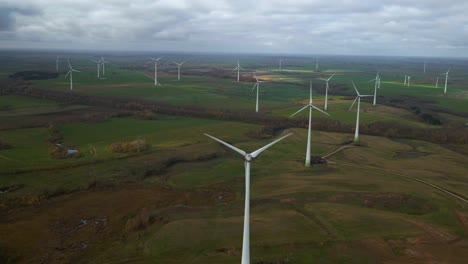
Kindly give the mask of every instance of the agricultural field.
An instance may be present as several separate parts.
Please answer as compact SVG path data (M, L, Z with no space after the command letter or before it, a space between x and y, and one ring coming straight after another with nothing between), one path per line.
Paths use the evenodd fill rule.
M153 64L146 58L155 54L106 54L106 75L101 79L96 78L96 64L90 61L102 55L76 53L60 56L60 70L55 70L55 53L2 52L0 56L0 218L0 263L239 263L241 257L245 186L243 157L204 135L210 134L249 153L284 135L293 134L261 154L251 163L250 253L252 263L462 263L468 258L468 144L464 141L468 134L467 61L433 58L423 74L421 58L334 56L321 56L319 69L315 70L315 57L283 57L282 69L278 69L278 58L273 56L165 54L158 68L160 86L153 85ZM313 104L324 109L325 85L320 79L331 75L327 115L313 110L310 155L323 163L304 166L308 128L308 111L289 117L309 102L309 84L313 82ZM361 132L358 143L352 143L356 118L356 105L349 109L356 95L351 82L355 83L361 94L374 94L374 77L378 72L382 79L375 107L371 97L362 100L360 107ZM450 67L453 77L444 96L442 76L436 89L434 79ZM259 92L260 113L255 113L256 94L254 72L261 81ZM73 91L67 77L67 58L78 72L73 74ZM25 71L39 72L40 80L12 76ZM184 61L179 82L174 61ZM244 69L237 83L235 68L238 60ZM409 88L402 83L405 73L412 76Z

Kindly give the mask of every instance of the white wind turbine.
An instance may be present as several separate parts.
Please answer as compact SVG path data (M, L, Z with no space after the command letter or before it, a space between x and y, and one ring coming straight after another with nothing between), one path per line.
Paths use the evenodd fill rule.
M155 66L154 75L154 83L155 87L157 85L161 85L157 80L157 63L162 57L157 58L147 57L150 59L153 61L154 61L154 68Z
M110 63L108 62L104 59L105 58L101 56L101 60L99 62L101 63L102 67L102 74L105 75L105 63Z
M410 86L410 82L411 76L408 75L407 78L407 86L409 87Z
M439 78L439 76L437 76L436 81L436 88L438 88Z
M315 71L318 71L319 61L318 62L318 57L316 58Z
M240 64L238 59L237 67L233 69L233 71L237 70L237 82L239 82L240 78L240 70L245 70L244 68L240 67Z
M425 75L426 73L426 68L427 60L425 60L424 63L424 68L423 71Z
M250 216L250 162L254 159L260 154L267 149L285 138L291 135L292 133L286 135L276 140L253 152L248 153L219 139L205 133L206 136L222 144L238 153L244 157L245 161L245 198L244 217L243 234L242 255L241 264L250 264L250 226L249 222Z
M57 56L56 59L56 71L60 70L59 69L59 56Z
M97 78L100 78L100 68L101 60L99 61L91 60L91 61L96 63L97 65Z
M357 94L357 95L350 108L349 107L349 111L351 110L356 101L358 101L357 108L357 113L356 124L354 142L356 143L358 142L359 132L359 120L360 106L360 102L362 97L371 97L374 95L363 95L359 94L359 93L353 81L352 83L354 88Z
M73 89L73 72L80 72L80 71L73 69L69 61L67 61L68 62L69 70L68 72L65 76L66 78L69 74L70 76L70 91L74 90Z
M279 59L279 68L281 71L282 67L282 59Z
M405 75L404 84L405 87L407 83L407 75Z
M444 94L448 93L447 92L447 88L448 78L450 70L450 67L447 72L442 74L443 75L445 75L445 83Z
M266 82L264 81L259 81L258 77L254 74L254 76L256 80L256 82L254 86L253 87L252 91L256 88L257 88L256 97L256 111L258 114L259 106L259 84L263 82Z
M370 82L375 81L374 94L373 102L373 106L376 106L376 103L377 89L381 88L380 87L380 77L378 72L376 76L374 79L373 79L368 82Z
M311 143L311 125L312 113L312 109L318 110L319 111L327 115L329 115L329 114L323 111L314 105L313 106L312 95L312 81L310 84L310 99L309 103L299 110L290 116L291 117L295 116L297 114L307 108L309 108L309 117L308 136L307 141L306 156L305 165L306 167L310 167Z
M180 70L181 66L186 62L184 61L180 63L174 62L173 63L177 65L178 69L178 79L180 82Z
M328 98L329 82L335 74L334 74L327 79L320 78L318 79L326 82L326 89L325 93L326 92L325 96L324 109L326 112L327 108Z

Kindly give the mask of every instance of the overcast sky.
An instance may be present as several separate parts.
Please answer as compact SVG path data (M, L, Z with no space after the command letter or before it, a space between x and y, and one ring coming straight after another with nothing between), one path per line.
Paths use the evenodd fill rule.
M468 57L468 0L320 0L259 0L255 1L233 0L81 0L0 0L0 48L32 48L114 50L130 50L204 52L303 54L401 55L406 56L451 56Z

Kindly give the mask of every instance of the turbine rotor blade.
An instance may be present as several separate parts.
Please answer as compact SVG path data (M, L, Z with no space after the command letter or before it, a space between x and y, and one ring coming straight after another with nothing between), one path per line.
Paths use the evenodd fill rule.
M330 116L331 115L327 113L314 105L311 105L312 108L326 115Z
M295 116L297 114L305 109L311 105L307 105L305 106L290 116L291 117Z
M259 83L255 83L253 87L251 92L253 92L255 88L258 84Z
M65 75L65 78L69 75L71 71L67 71L69 72Z
M248 154L244 151L225 142L219 139L208 134L204 133L204 135L218 142L235 151L240 154L244 157Z
M261 148L251 153L250 154L252 158L255 158L261 153L273 145L286 138L293 134L294 133L290 133L276 140Z
M360 95L353 81L352 82L353 86L358 96Z
M355 103L359 97L360 96L357 96L350 107L348 111L350 111Z
M326 80L329 81L330 81L335 74L333 74Z

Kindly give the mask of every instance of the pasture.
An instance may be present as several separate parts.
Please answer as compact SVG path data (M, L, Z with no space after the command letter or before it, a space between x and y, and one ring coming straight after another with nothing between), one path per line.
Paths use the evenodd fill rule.
M294 134L266 151L252 162L250 231L252 263L424 263L434 262L461 263L467 258L468 212L467 205L468 187L467 144L444 144L412 138L360 135L360 143L356 145L345 144L354 138L352 133L312 130L311 154L320 157L338 151L325 159L327 163L304 168L307 128L282 127L269 134L256 133L269 125L248 121L168 115L144 110L132 110L16 95L0 95L0 142L9 145L0 151L0 262L99 263L240 263L245 188L243 158L202 134L208 133L248 152L255 150L288 132ZM182 68L182 81L177 81L171 60L181 61L187 59L180 54L168 55L160 67L159 86L154 86L151 79L152 69L145 56L107 55L106 79L96 79L96 64L89 62L96 54L73 54L68 57L75 68L83 71L74 75L74 93L106 98L137 99L216 111L250 111L254 116L255 96L251 71L266 82L260 84L260 117L277 118L288 117L308 102L309 80L314 81L314 104L323 109L324 83L315 79L337 74L330 82L328 117L315 111L312 118L335 120L353 127L356 117L356 108L348 110L356 94L350 84L353 80L362 94L373 94L374 84L368 82L379 71L382 77L382 89L378 90L377 107L368 99L361 101L361 123L367 125L388 121L420 129L436 129L461 126L468 121L465 92L467 76L463 73L465 62L433 60L425 76L417 59L332 56L320 58L319 72L315 72L315 57L287 57L283 62L283 69L278 69L277 58L266 56L192 56ZM55 53L33 56L19 54L0 66L1 77L25 69L54 71ZM27 81L31 88L55 91L67 91L69 83L64 77L66 63L61 59L61 75L55 79ZM61 144L80 150L80 156L58 159L51 155L48 142L59 134ZM441 80L438 89L431 86L432 79L449 65L455 65L447 96L441 93ZM113 152L111 145L117 142L130 142L135 140L145 141L149 148L140 152ZM246 70L237 84L233 71L237 59ZM439 125L427 123L421 117L423 112L441 120ZM412 75L413 86L403 87L401 77L406 72ZM294 118L303 120L308 117L305 111Z

